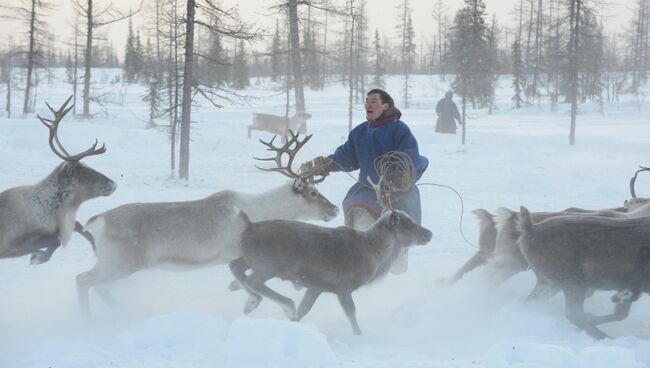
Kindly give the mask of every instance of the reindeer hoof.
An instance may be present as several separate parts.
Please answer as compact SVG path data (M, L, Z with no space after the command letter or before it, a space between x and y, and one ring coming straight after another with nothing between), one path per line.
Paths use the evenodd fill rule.
M258 307L262 299L260 296L254 295L256 296L249 296L244 308L244 313L247 314L251 313L254 310Z
M283 309L285 313L289 320L297 322L299 320L295 306L292 301L292 303L283 306Z
M38 251L31 254L30 263L32 265L36 265L41 264L46 262L50 259L49 258L46 253L47 252L42 251Z
M611 297L612 302L616 303L617 304L628 303L634 301L634 294L632 290L626 289L618 292Z
M242 287L240 283L236 280L234 280L229 284L228 289L231 291L236 291L241 289Z

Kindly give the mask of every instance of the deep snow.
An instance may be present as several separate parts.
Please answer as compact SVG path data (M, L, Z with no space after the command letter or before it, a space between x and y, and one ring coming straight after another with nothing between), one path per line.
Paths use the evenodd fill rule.
M463 207L455 193L441 186L422 186L423 224L435 233L430 244L412 250L407 274L391 275L354 293L362 336L353 336L347 320L334 295L323 295L301 323L288 322L278 306L267 300L247 318L241 313L246 294L226 289L232 278L225 265L184 272L161 269L142 271L112 286L123 307L112 311L91 294L94 317L90 325L80 318L76 301L75 276L95 264L91 246L78 234L46 264L30 267L28 257L0 260L0 367L471 367L650 367L650 304L646 296L634 305L628 320L602 325L615 339L595 342L563 318L563 298L560 294L542 305L525 306L522 301L536 281L532 272L521 273L501 285L491 285L489 269L476 270L451 288L442 282L476 251L469 243L477 243L478 227L471 209L526 206L534 211L559 210L571 206L596 209L619 206L629 196L628 181L638 165L650 165L650 104L627 95L618 103L605 103L601 114L596 103L583 104L578 118L576 146L568 145L569 119L566 104L553 113L546 105L511 110L509 79L502 78L495 113L470 109L466 145L460 145L460 137L433 133L434 107L450 83L431 76L416 76L413 81L411 107L400 109L431 164L420 182L450 186L461 194ZM245 137L252 112L283 114L284 98L266 80L245 92L253 97L249 104L216 109L205 104L193 112L190 178L188 185L169 178L169 143L165 129L144 129L148 111L141 99L145 87L109 85L112 71L97 70L95 74L122 104L110 104L90 122L66 117L59 132L64 145L74 152L87 148L96 137L108 147L107 154L83 160L119 183L113 196L87 201L77 214L80 221L124 203L198 199L219 190L234 189L255 194L284 182L282 175L257 171L253 157L267 154L257 138L270 139L269 133L253 132L253 140ZM10 119L0 114L0 189L38 182L60 162L47 147L47 131L34 116ZM296 161L332 152L347 136L347 93L344 87L335 84L322 91L307 91L307 109L313 116L307 129L314 135ZM339 206L353 178L338 172L319 185L320 191ZM40 85L37 112L47 116L44 100L57 107L68 97L66 84ZM610 312L609 293L599 292L587 301L587 311ZM272 280L271 285L297 301L302 294L289 285ZM388 88L401 108L401 78L391 77ZM646 174L637 180L637 194L650 196L650 177ZM362 101L355 105L355 124L363 121ZM344 223L341 215L331 223L320 225L337 226Z

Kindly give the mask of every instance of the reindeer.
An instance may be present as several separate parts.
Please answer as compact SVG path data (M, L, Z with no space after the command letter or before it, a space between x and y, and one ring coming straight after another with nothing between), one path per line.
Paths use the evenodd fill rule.
M115 208L91 218L83 229L92 240L98 261L92 269L77 276L77 290L82 313L88 317L90 313L88 294L90 288L118 280L138 271L165 263L194 267L226 263L240 256L238 243L244 227L240 222L234 207L244 210L256 221L278 218L283 219L317 219L330 222L337 214L338 208L319 193L314 185L320 181L308 176L295 173L291 168L295 155L310 139L311 135L302 140L291 132L292 138L283 147L274 147L273 142L275 137L269 142L260 141L276 154L275 158L261 159L275 162L277 167L263 170L278 172L293 179L293 181L259 194L247 194L229 190L220 191L202 199L182 202L132 203ZM112 305L112 298L103 291L99 296ZM282 165L282 157L286 154L289 158L287 165Z
M638 296L641 291L646 292L650 291L650 270L647 266L650 261L650 217L622 218L611 218L600 216L581 215L557 216L535 223L530 213L525 207L521 207L517 225L521 234L518 242L521 253L538 278L554 285L564 292L566 317L574 324L596 339L609 337L595 326L603 323L621 320L627 317L632 303ZM592 316L584 312L584 301L588 289L599 290L619 290L612 300L617 303L614 314L602 316Z
M423 245L429 242L432 236L430 231L418 225L404 212L391 209L388 202L383 204L384 212L367 230L357 230L347 226L328 228L294 221L278 220L252 222L243 210L240 216L245 227L240 244L241 257L230 262L229 266L235 277L250 295L243 312L249 314L258 306L264 296L281 305L289 320L298 321L308 313L322 292L335 293L356 335L362 333L357 322L354 302L351 293L360 287L368 284L385 275L394 261L404 248L414 245ZM308 288L297 310L293 301L269 288L264 283L273 278L280 278ZM380 176L379 185L374 185L378 200L382 200L381 185L384 176Z
M251 130L257 130L266 131L287 138L289 130L304 133L306 121L311 118L311 114L306 113L298 113L290 118L283 116L279 116L270 114L258 113L253 113L253 120L252 124L248 126L248 138L251 138Z
M500 271L499 280L504 280L519 272L527 270L528 266L516 243L520 235L516 225L518 213L506 208L499 208L494 215L483 209L478 209L472 212L480 219L479 240L479 251L464 264L451 278L451 282L455 282L462 278L464 274L478 267L488 263L496 269ZM643 171L650 171L648 167L640 166L631 179L629 184L631 198L625 201L623 207L601 210L588 210L572 207L559 212L534 212L530 214L534 223L556 216L576 215L599 216L613 218L625 218L650 216L650 198L637 198L635 190L635 182L639 173ZM531 294L531 298L546 297L555 293L557 289L546 283L540 282Z
M80 206L84 201L101 196L109 196L116 188L116 184L105 176L80 162L81 158L105 153L105 145L97 149L97 141L87 150L71 156L61 144L58 137L58 128L61 121L73 106L66 108L72 96L56 111L46 103L54 115L53 120L37 116L40 121L49 129L49 145L53 152L65 161L59 165L45 178L36 184L14 187L0 193L0 258L16 257L31 254L31 264L40 264L48 261L59 246L67 244L76 225L76 214Z

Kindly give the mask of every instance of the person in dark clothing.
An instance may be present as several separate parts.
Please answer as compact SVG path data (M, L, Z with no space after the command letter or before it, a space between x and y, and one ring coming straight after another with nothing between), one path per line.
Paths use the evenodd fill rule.
M429 160L420 154L417 141L407 125L401 119L401 112L395 107L392 97L386 92L380 89L373 89L367 93L365 107L367 121L355 127L349 134L347 141L336 149L334 153L326 157L318 157L303 164L302 170L310 170L318 175L327 175L331 172L359 170L358 182L351 187L343 202L345 224L357 228L364 228L368 226L381 215L381 208L377 201L376 194L369 184L367 178L376 183L379 177L375 167L375 159L391 151L403 152L409 156L415 169L414 179L409 188L403 188L398 198L392 204L394 208L406 212L416 223L421 224L421 209L419 189L414 184L420 178L428 166ZM394 274L406 271L406 254L394 263L402 262L401 267L393 267ZM400 178L386 177L390 181L396 181Z
M462 124L462 120L458 108L452 99L453 95L452 91L447 91L444 98L439 100L436 106L436 110L438 117L436 123L435 131L439 133L452 134L456 134L456 124L455 120L457 120L459 124Z

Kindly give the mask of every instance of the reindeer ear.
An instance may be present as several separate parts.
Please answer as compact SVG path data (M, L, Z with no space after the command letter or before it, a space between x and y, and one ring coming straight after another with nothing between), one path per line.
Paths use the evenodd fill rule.
M398 212L396 211L392 211L389 218L389 225L392 227L399 225L400 221L400 217Z

